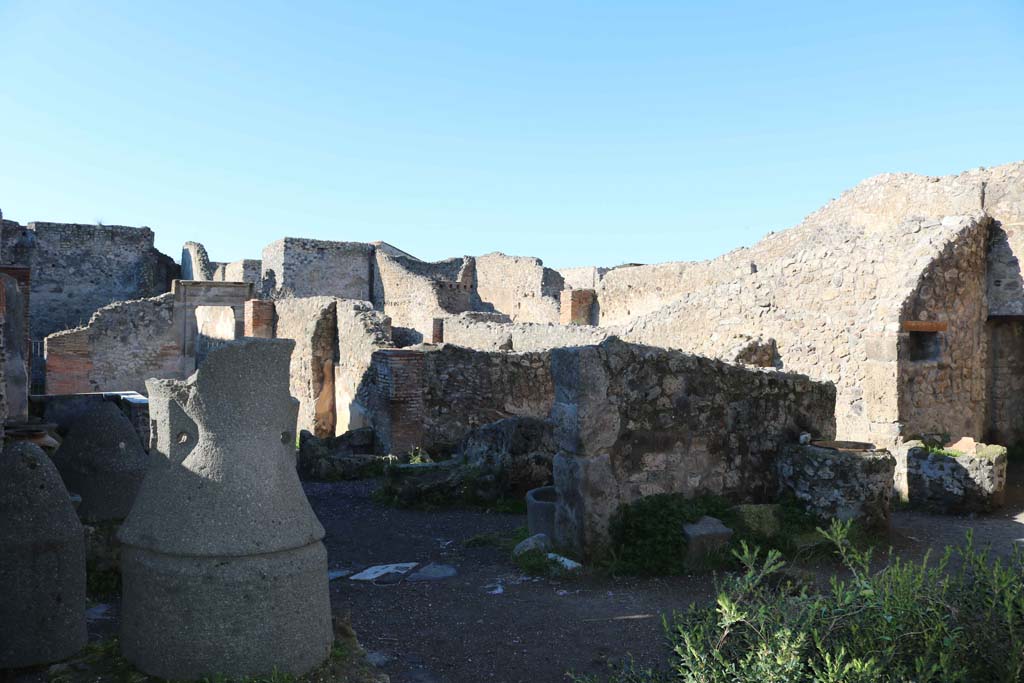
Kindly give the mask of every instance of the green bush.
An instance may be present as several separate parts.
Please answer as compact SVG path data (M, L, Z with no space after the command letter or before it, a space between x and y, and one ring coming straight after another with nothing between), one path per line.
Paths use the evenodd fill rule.
M871 571L871 553L857 550L849 539L849 525L834 522L829 532L822 532L836 548L846 571L843 579L833 577L826 591L779 591L775 578L784 564L777 550L764 555L743 545L737 556L744 570L722 583L716 605L691 609L666 624L674 655L671 672L639 672L631 667L613 675L610 680L633 683L678 680L694 683L901 683L939 681L1010 683L1024 681L1024 551L1017 547L1010 558L991 558L988 551L975 549L970 532L963 547L947 550L938 561L905 562L894 556L879 571Z

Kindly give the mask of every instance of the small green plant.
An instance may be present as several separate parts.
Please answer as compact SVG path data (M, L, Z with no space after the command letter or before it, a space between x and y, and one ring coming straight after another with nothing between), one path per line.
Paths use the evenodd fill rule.
M408 464L423 464L433 462L433 460L427 452L418 446L410 450Z

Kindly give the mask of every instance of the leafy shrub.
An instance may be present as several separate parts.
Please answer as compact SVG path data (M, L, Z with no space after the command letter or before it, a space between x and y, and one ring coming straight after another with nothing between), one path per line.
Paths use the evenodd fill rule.
M833 578L824 592L780 592L772 579L785 564L776 550L765 554L744 544L737 555L744 571L724 581L715 606L692 608L666 625L674 654L672 680L706 683L850 683L950 681L1024 682L1024 552L1018 547L1009 559L991 558L987 550L976 550L970 532L963 547L947 550L936 563L927 556L920 562L905 562L894 556L880 571L871 572L871 553L857 550L849 538L849 525L835 522L825 535L839 553L848 578ZM665 673L646 673L627 668L610 679L622 683L640 683L669 680Z

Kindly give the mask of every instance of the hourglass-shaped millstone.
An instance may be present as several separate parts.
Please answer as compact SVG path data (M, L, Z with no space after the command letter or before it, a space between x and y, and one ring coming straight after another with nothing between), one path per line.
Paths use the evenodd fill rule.
M50 459L38 446L25 442L13 442L0 453L0 669L17 668L60 661L84 647L87 640L85 613L86 573L84 533L65 486Z
M289 365L293 341L246 338L211 351L200 368L187 380L148 380L147 385L157 456L147 473L130 514L121 528L123 593L121 643L123 654L142 671L166 679L194 679L216 675L238 678L281 672L301 675L322 662L331 650L332 635L324 530L309 506L296 473L294 447L298 401L289 395Z

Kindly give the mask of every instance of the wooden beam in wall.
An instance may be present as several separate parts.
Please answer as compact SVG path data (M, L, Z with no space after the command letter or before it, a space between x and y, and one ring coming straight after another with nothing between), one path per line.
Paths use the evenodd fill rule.
M905 332L945 332L948 328L948 323L943 321L902 321L902 330Z

